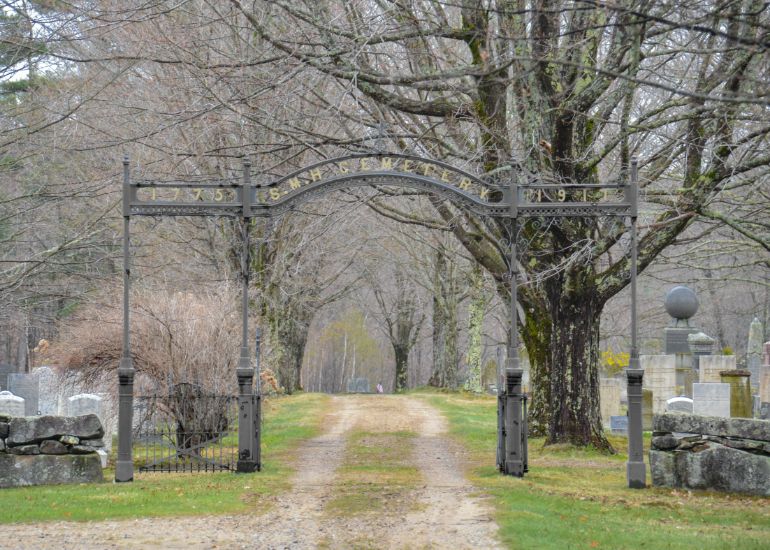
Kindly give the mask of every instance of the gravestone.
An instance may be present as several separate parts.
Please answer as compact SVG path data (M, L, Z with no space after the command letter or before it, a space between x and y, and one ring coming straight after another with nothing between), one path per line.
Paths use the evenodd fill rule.
M52 368L47 366L38 367L32 372L38 377L39 385L39 410L41 415L59 415L59 397L60 389L59 378Z
M100 396L92 394L79 394L68 398L68 416L79 416L87 414L96 414L99 418L102 413L102 399Z
M761 374L760 385L758 394L760 398L761 402L766 402L770 403L770 367L766 366L763 366Z
M622 415L614 415L609 417L610 422L609 422L611 431L613 434L624 435L628 435L628 416Z
M113 422L105 422L105 417L108 416L105 411L106 408L103 397L95 394L78 394L67 399L67 410L69 416L78 416L90 414L95 414L99 419L105 432L104 439L105 447L108 451L111 450L113 431Z
M751 379L750 381L752 392L758 391L760 380L760 370L762 366L763 344L762 345L763 335L763 327L761 322L758 318L754 318L750 325L747 348L746 365L747 369L751 374Z
M666 401L672 397L677 396L676 387L676 358L672 355L642 355L640 358L640 365L644 371L643 382L643 387L652 391L653 398L652 409L652 414L660 414L666 411Z
M652 409L653 405L653 394L651 390L642 389L642 423L643 431L652 431L653 413Z
M348 380L347 385L347 393L369 393L369 382L368 378L353 378Z
M694 328L690 325L689 320L698 310L699 302L695 292L686 286L676 286L668 291L664 299L664 307L672 318L670 326L664 329L664 354L674 355L675 373L675 386L677 394L690 395L693 379L691 352L688 340L689 335L699 333L698 329Z
M766 403L770 403L770 342L763 343L763 364L760 370L759 393L761 402Z
M730 385L719 383L695 383L693 386L693 414L701 416L725 417L730 418Z
M619 380L612 378L600 378L600 408L602 420L604 425L609 425L610 416L615 416L620 414L621 385Z
M736 370L736 357L731 355L727 356L719 356L712 355L708 356L701 356L699 359L699 383L721 383L720 372L727 370Z
M759 395L752 395L752 403L753 407L752 409L754 418L759 418L759 416L761 408L761 403Z
M0 414L5 414L16 417L20 417L25 416L25 406L24 399L14 395L8 391L0 391Z
M715 342L715 340L703 332L697 333L688 335L688 343L691 353L692 371L690 377L690 381L689 392L685 394L692 398L692 383L702 381L700 378L700 358L712 355Z
M760 405L760 409L758 417L765 420L770 420L770 403L763 403Z
M13 365L5 363L0 363L0 390L8 390L8 380L7 378L8 374L16 372L16 367Z
M722 383L730 384L730 414L732 417L745 418L753 418L753 405L750 382L750 372L746 370L730 370L720 372Z
M9 391L25 400L25 416L34 416L39 414L39 382L38 378L35 374L17 373L8 374Z
M693 399L685 397L675 397L667 400L667 412L681 412L691 414L693 413Z

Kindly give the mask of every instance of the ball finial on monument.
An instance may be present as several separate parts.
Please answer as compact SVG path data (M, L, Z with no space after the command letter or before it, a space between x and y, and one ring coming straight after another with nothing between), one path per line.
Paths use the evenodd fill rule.
M688 287L684 286L676 286L667 292L664 301L664 305L666 310L675 321L684 321L683 325L688 325L687 320L696 314L699 306L699 301L694 291Z

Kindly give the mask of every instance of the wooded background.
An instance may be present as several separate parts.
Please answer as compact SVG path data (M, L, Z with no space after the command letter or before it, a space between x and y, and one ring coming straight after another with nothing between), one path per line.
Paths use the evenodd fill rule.
M631 157L639 158L641 191L640 278L642 353L659 353L666 317L661 298L673 284L689 284L698 291L702 306L693 323L741 357L752 318L770 322L770 146L770 15L763 1L668 1L340 0L83 2L4 0L0 26L0 360L25 370L45 359L34 349L42 337L75 349L74 333L96 322L93 311L118 309L121 266L120 172L123 154L130 155L135 177L238 177L244 156L252 160L256 181L265 182L319 159L380 148L438 159L500 182L606 182L627 180ZM264 331L263 367L271 369L285 390L344 391L348 379L362 376L391 390L423 384L478 389L492 381L507 334L507 227L424 193L383 187L330 194L294 212L256 227L251 296L255 321ZM541 220L524 223L519 234L521 337L531 366L532 430L557 440L606 447L599 416L598 384L603 352L629 351L627 230L619 220ZM228 219L135 219L133 245L136 291L148 302L183 291L238 315L225 290L237 281L239 232Z

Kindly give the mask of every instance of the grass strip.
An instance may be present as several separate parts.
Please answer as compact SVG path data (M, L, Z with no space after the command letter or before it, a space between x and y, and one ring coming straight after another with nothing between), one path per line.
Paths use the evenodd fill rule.
M348 438L343 463L337 471L334 489L334 495L326 504L324 512L329 516L339 517L381 512L385 510L390 514L408 511L412 489L422 480L420 472L411 462L413 450L415 434L407 431L375 433L363 431L353 431Z
M636 490L626 488L627 439L620 437L610 437L619 454L608 456L595 450L563 445L543 447L544 439L529 439L529 473L522 479L503 476L495 468L496 428L496 399L484 395L415 393L442 411L449 421L451 435L469 451L471 463L469 478L480 490L492 496L501 539L509 548L567 549L571 548L654 549L731 548L753 549L770 548L770 499L708 492L652 488Z
M262 444L263 470L254 474L214 473L158 473L137 475L134 482L118 484L113 483L45 486L0 489L0 523L31 522L63 520L82 521L159 516L175 516L205 514L226 514L244 512L248 510L262 512L267 509L266 497L287 489L292 471L292 453L302 442L320 433L328 397L318 394L298 394L288 397L272 398L263 403L264 422ZM104 479L111 480L115 473L106 469Z

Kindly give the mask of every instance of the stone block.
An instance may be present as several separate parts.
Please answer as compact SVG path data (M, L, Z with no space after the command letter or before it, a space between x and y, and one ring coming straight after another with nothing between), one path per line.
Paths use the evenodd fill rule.
M610 417L620 415L621 387L621 382L613 378L600 378L600 410L604 426L609 425Z
M15 447L8 447L7 452L12 454L19 455L35 455L40 454L40 447L35 444L28 444Z
M657 433L687 433L739 438L766 442L770 442L770 421L766 420L737 418L727 418L709 417L676 413L668 413L660 415L655 415L653 419L653 431Z
M0 439L4 439L7 438L9 431L9 423L7 422L0 422Z
M45 440L40 445L40 452L43 454L59 455L68 453L67 446L62 443L58 441L52 440Z
M13 418L10 423L9 435L6 441L8 446L15 446L30 443L37 443L46 439L57 439L64 435L72 435L82 439L94 439L101 438L104 434L101 423L95 414L76 417L65 417L49 416L18 418Z
M72 483L87 483L100 482L104 480L99 456L95 453L87 455L17 455L0 453L0 487L9 487Z
M693 414L710 417L730 417L730 412L731 391L729 384L715 383L697 383L693 385Z
M701 356L699 359L699 383L721 383L720 372L727 370L734 370L736 367L736 356L718 356L712 355L710 356Z
M676 475L675 455L674 453L657 450L649 450L649 460L651 475L651 481L653 486L664 487L679 487Z
M652 391L653 397L652 410L654 414L659 414L665 412L667 400L677 395L676 386L676 357L672 355L644 355L640 357L640 366L644 370L643 387Z

